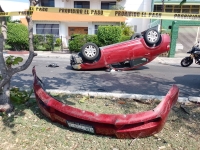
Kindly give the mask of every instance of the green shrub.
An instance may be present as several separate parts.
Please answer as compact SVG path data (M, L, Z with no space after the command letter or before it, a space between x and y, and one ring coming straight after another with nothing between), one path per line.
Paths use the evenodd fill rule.
M44 41L43 45L46 51L47 50L52 51L54 48L54 43L53 43L54 41L53 37L54 39L53 35L49 34L50 35L46 35L45 39L45 43Z
M161 34L169 34L171 37L171 30L167 30L163 29L161 30Z
M99 26L97 34L98 40L100 42L101 46L113 44L119 42L121 37L122 31L120 26Z
M120 39L120 42L126 41L131 39L129 38L132 36L128 36L122 35Z
M17 50L28 50L28 44L29 46L28 39L28 30L26 26L22 24L16 23L8 23L7 26L7 37L6 44L10 45L12 49Z
M97 44L95 45L100 46L100 43L99 43L97 35L87 35L87 39L86 37L87 41L87 42L91 42Z
M41 35L37 34L33 36L33 42L34 50L38 50L40 46L44 43L44 39L45 39L43 35Z
M127 23L121 23L121 26L120 26L122 30L122 35L128 36L132 36L134 33L133 28L132 30L132 26L127 25Z
M79 35L77 34L72 36L74 36L74 39L73 40L69 40L69 49L70 51L79 52L82 46L87 42L86 39L86 35L85 34L81 34Z
M57 38L55 42L55 46L59 46L60 47L62 43L62 40L59 38Z
M98 41L97 35L93 35L79 34L75 34L77 35L72 35L74 36L73 40L69 40L69 49L72 53L72 51L75 52L80 52L81 48L84 44L88 42L92 42L96 44L98 45L96 46L99 46Z

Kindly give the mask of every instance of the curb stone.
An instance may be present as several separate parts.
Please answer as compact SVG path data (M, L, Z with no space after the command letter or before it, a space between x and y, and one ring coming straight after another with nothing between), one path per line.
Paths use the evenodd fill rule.
M128 98L135 99L143 101L150 100L150 99L162 101L162 100L165 96L150 95L138 94L119 93L114 93L102 92L98 92L82 91L76 91L60 90L48 89L45 91L50 93L57 94L76 94L95 96L107 97L124 98ZM178 97L178 102L181 103L186 104L192 102L196 103L200 103L200 97ZM35 97L34 93L32 96L31 94L31 98L35 98Z

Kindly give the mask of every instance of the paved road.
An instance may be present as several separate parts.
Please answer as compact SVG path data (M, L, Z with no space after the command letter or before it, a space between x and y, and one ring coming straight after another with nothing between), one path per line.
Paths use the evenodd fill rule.
M124 93L143 94L163 96L167 93L172 84L176 84L180 89L180 95L185 97L190 96L200 96L199 92L200 86L200 66L194 64L188 68L184 68L179 65L179 63L175 64L174 63L166 65L158 63L158 61L154 61L136 70L120 72L105 72L105 70L85 71L77 71L71 70L69 63L69 59L65 58L40 58L36 57L28 69L13 76L11 84L13 86L23 86L24 88L28 88L32 86L32 82L33 78L31 72L32 67L36 66L37 73L39 77L43 80L46 85L46 89L58 89L74 91L86 91L111 92ZM60 66L56 68L45 67L52 63L56 63Z

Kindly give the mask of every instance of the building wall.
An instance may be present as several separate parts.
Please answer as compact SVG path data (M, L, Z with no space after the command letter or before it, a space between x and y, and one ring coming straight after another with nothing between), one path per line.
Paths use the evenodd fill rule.
M181 0L171 0L169 1L165 1L164 6L164 11L167 12L183 13L192 13L199 14L200 12L200 0L187 0L186 3L184 3L181 7L180 4ZM163 29L167 29L169 25L172 25L173 20L163 20L162 27ZM162 0L154 0L154 6L160 5L161 7L162 3ZM160 11L156 9L156 6L154 11ZM179 11L180 9L180 12Z
M151 11L152 9L152 4L153 0L133 0L122 0L121 2L117 2L117 5L119 5L123 6L125 10L132 11ZM126 22L130 25L133 26L137 26L137 31L135 32L140 32L146 30L148 27L149 22L150 24L150 19L140 19L128 18ZM61 7L70 8L74 8L74 0L64 1L60 0L56 0L55 3L55 7ZM107 1L109 0L106 0L91 0L90 3L90 9L101 9L101 1ZM110 0L109 1L110 2L114 2L117 0ZM78 0L81 1L86 1L84 0Z
M123 1L119 2L119 5L121 5L125 7L125 10L130 11L142 11L151 12L152 8L152 2L154 1L150 0L133 0L135 1L131 0L121 0ZM128 18L128 20L126 22L130 25L134 26L135 24L137 27L137 28L136 32L140 32L145 30L147 29L150 22L150 19L142 19Z
M122 0L121 2L117 2L117 5L121 5L122 6L126 9L124 10L133 11L151 11L152 9L152 4L153 0ZM115 25L120 23L99 23L85 22L87 23L79 22L73 22L75 23L69 22L59 22L60 26L60 36L66 37L66 39L68 39L68 27L71 26L77 27L81 26L84 27L84 26L88 27L88 34L94 34L95 26L96 25L106 25L108 24ZM21 11L25 10L29 8L29 0L26 0L22 3L17 2L13 0L12 1L4 0L0 0L0 4L5 11ZM134 27L132 28L137 30L136 31L136 32L140 32L146 30L150 21L149 19L140 19L128 18L126 22L130 25ZM55 0L55 7L68 8L74 8L74 0ZM90 9L101 9L101 1L107 1L111 2L112 1L117 1L115 0L90 0ZM34 21L34 34L36 34L36 24L39 23L45 23L43 22L38 22ZM18 7L9 7L12 5L16 6ZM65 40L65 44L67 44L67 40ZM77 0L80 1L86 1L84 0ZM44 22L47 23L53 23L51 22ZM20 19L20 17L16 17L19 19Z
M66 45L68 45L68 39L70 39L70 37L68 35L68 27L88 27L88 34L94 34L95 32L95 25L109 25L107 24L114 25L120 24L118 23L111 23L105 22L101 23L95 22L71 22L61 22L60 25L60 36L64 37L63 42ZM117 5L119 5L123 6L125 10L132 11L151 11L152 9L152 4L153 0L139 0L135 1L131 0L122 0L121 2L117 2ZM150 19L140 19L128 18L126 22L134 28L132 29L137 29L136 32L140 32L145 30L147 29L150 22ZM68 8L74 8L74 0L64 0L66 1L59 0L55 0L55 7ZM108 1L108 0L91 0L90 3L90 9L101 9L101 1ZM114 2L117 0L110 0L109 1L109 2L113 1ZM84 0L78 0L81 1L86 1Z

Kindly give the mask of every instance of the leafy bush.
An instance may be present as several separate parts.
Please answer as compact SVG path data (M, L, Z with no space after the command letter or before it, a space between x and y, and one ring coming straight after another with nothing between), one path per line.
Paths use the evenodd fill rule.
M120 39L120 43L121 42L125 41L130 40L130 36L128 36L122 35Z
M36 34L35 36L34 34L33 41L34 50L38 50L40 46L44 43L44 39L45 39L43 35Z
M49 50L50 51L54 49L54 45L53 41L54 43L54 39L53 35L49 34L50 35L46 35L46 38L44 43L43 44L44 48L45 46L45 50Z
M99 26L97 34L98 40L100 42L101 46L113 44L119 42L121 37L122 31L120 27L121 26Z
M29 100L32 93L33 93L33 89L31 89L30 91L22 90L18 89L20 88L14 87L10 90L10 100L15 104L23 104Z
M16 23L8 23L7 26L7 39L6 44L10 45L12 49L17 50L27 50L28 48L28 30L26 26L22 24Z
M78 35L74 35L74 36L73 40L69 40L69 49L70 51L79 52L82 46L87 42L86 39L86 35L82 34Z
M169 34L171 37L171 30L167 30L163 29L161 31L162 34Z
M87 35L86 38L87 36L86 40L87 38L87 42L91 42L97 44L95 45L100 46L100 43L99 43L97 35Z
M77 34L72 36L74 37L73 40L69 40L69 50L75 52L80 52L81 48L84 44L88 42L92 42L96 44L98 45L96 46L99 46L98 41L97 35L91 35L81 34Z
M132 36L134 33L133 28L132 30L132 26L127 25L127 23L121 23L122 35L128 36Z
M62 42L63 41L59 38L57 38L55 42L55 46L61 46Z

